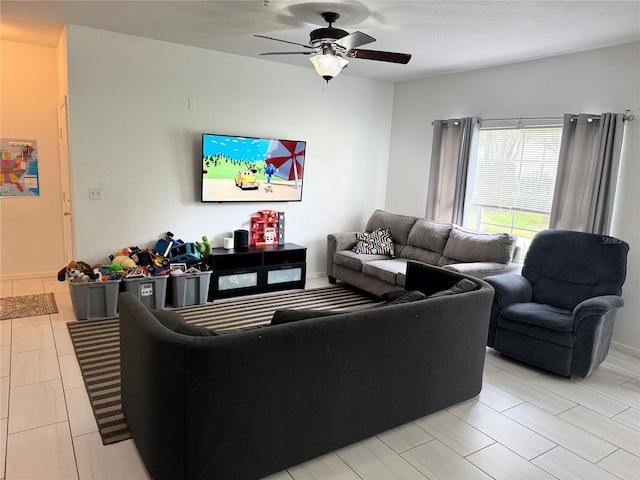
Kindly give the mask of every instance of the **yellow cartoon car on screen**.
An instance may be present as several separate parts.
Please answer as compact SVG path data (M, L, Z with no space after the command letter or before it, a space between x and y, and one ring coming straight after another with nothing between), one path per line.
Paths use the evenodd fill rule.
M256 177L257 169L253 168L250 169L240 170L235 180L235 185L243 190L250 189L258 189L260 182Z

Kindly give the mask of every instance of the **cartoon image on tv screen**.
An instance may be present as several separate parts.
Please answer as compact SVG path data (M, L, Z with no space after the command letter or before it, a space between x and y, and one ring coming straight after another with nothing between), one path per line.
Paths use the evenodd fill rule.
M294 141L204 134L202 149L202 201L301 201L306 143L302 141Z

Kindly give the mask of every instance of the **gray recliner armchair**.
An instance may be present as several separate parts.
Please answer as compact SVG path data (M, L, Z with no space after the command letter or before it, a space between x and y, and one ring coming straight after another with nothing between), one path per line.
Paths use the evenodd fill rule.
M621 289L625 279L629 245L625 242L609 236L562 230L546 230L536 234L527 253L521 275L507 274L491 276L484 279L495 288L487 345L507 356L562 375L586 377L606 358L609 348L617 309L622 307Z

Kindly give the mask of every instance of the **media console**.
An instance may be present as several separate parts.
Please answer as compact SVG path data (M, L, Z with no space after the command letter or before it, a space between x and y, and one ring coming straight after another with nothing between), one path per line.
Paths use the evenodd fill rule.
M232 249L214 248L207 260L213 271L210 284L209 296L210 300L235 296L289 289L304 288L306 272L306 248L292 243L287 243L283 245L271 246L252 246L242 249Z

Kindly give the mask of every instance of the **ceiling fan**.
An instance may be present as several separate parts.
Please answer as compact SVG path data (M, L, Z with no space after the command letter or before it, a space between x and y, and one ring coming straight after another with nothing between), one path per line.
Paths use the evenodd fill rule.
M359 47L375 41L373 37L358 31L350 34L346 31L332 26L340 17L339 13L333 12L324 12L320 15L328 23L328 27L319 28L311 31L309 44L307 45L262 35L253 35L256 37L268 39L304 47L307 51L287 52L267 52L260 55L281 55L294 54L311 55L310 59L318 74L324 78L327 82L339 74L348 63L348 58L355 58L396 63L407 64L411 58L411 54L361 49Z

